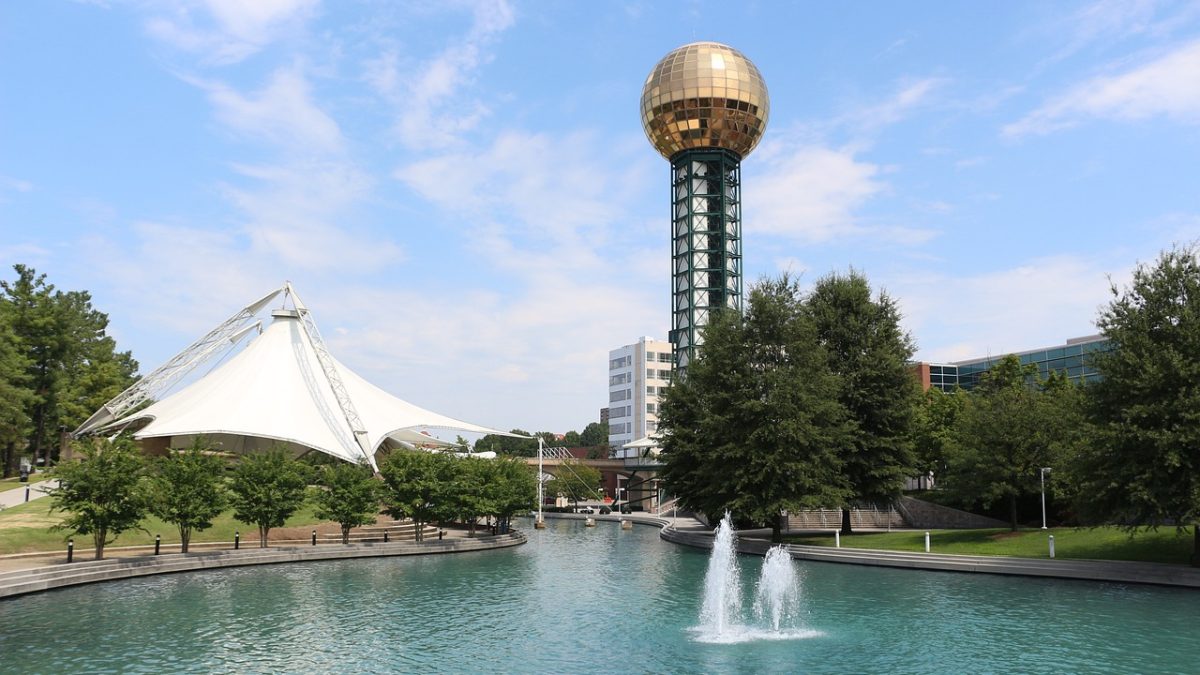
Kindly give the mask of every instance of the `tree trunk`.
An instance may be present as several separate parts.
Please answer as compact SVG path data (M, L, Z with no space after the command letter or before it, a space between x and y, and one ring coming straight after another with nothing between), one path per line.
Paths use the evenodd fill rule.
M11 477L15 471L15 444L10 442L5 447L3 455L2 477L7 478Z
M181 525L179 528L181 544L181 553L187 553L189 550L191 527L185 527Z
M782 533L780 521L781 516L777 516L773 519L772 526L772 537L771 539L772 543L782 543Z
M267 539L269 532L270 528L262 525L260 525L258 529L259 529L260 542L260 548L267 548Z
M351 527L349 524L342 524L341 528L342 536L342 541L343 545L349 545L349 535Z
M104 548L107 533L105 528L100 530L96 530L93 534L94 548L94 560L103 560Z
M842 521L840 534L845 535L853 534L851 520L851 510L848 508L842 508Z
M1015 532L1018 531L1017 498L1015 494L1009 494L1009 505L1010 517L1011 531Z
M1191 558L1191 566L1196 567L1200 567L1200 523L1193 526L1193 550Z

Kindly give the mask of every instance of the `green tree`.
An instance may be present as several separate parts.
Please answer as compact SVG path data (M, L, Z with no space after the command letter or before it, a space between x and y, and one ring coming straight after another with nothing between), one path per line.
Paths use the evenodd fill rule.
M270 529L281 526L305 501L308 472L308 467L292 458L280 447L266 452L242 456L234 469L230 486L232 494L231 503L234 509L234 516L238 521L257 526L261 547L266 548Z
M771 522L774 540L779 541L781 511L841 503L847 494L839 455L849 441L845 412L837 400L837 386L811 320L801 311L798 286L786 276L760 282L750 291L745 318L730 310L714 314L704 330L704 346L683 376L668 389L660 407L664 467L661 474L684 506L715 516L725 511L762 523Z
M900 313L896 302L883 291L874 295L866 277L853 270L846 274L831 274L818 280L803 306L815 326L818 339L840 384L838 397L855 429L842 457L844 474L852 491L843 509L842 533L851 533L849 502L890 503L898 497L906 479L913 474L915 463L909 428L920 391L909 366L914 350L913 340L900 326Z
M35 457L43 457L48 465L58 445L60 429L70 430L82 423L92 412L133 382L137 364L128 352L117 352L113 339L106 335L108 316L92 307L90 294L85 291L59 291L31 268L16 264L17 279L0 282L0 305L4 305L8 325L27 358L27 385L32 394L29 402L30 434L26 445Z
M5 478L12 476L17 469L18 448L24 447L31 430L31 421L29 414L34 398L33 392L29 386L30 362L11 327L13 308L11 304L0 299L0 470Z
M580 434L580 445L584 447L591 447L603 445L607 445L609 433L608 423L593 422L588 424Z
M1194 544L1191 565L1200 567L1200 386L1200 265L1195 244L1164 251L1153 265L1139 264L1128 288L1111 287L1112 298L1096 322L1112 348L1093 354L1093 362L1103 379L1089 387L1089 416L1095 426L1095 437L1080 453L1080 512L1091 521L1114 521L1128 527L1172 525L1180 529L1192 523Z
M147 497L143 480L145 464L129 439L122 437L114 440L97 438L75 445L83 457L81 461L65 463L58 468L57 476L61 481L60 486L50 491L52 509L65 512L65 519L55 528L68 530L79 535L92 535L96 560L103 559L105 546L115 540L122 532L137 527L147 512Z
M997 501L1007 502L1011 528L1015 532L1019 528L1017 502L1019 497L1037 493L1040 486L1040 468L1060 466L1075 438L1075 430L1079 425L1073 387L1057 376L1045 382L1029 381L1036 376L1036 366L1022 366L1016 356L1008 355L985 373L979 386L967 397L959 419L956 451L950 455L945 487L965 502L980 501L986 507Z
M350 529L374 523L380 508L380 485L369 466L343 462L319 468L317 482L321 489L315 493L316 517L337 522L341 525L342 543L348 545Z
M494 491L496 478L495 467L495 460L476 458L459 458L454 461L455 466L451 491L457 518L468 525L470 535L474 537L479 519L495 512Z
M593 499L597 497L601 478L600 471L577 460L563 460L559 465L558 470L553 479L547 482L546 489L550 494L557 494L565 496L577 506L580 500Z
M444 491L441 481L444 472L440 471L440 464L445 458L437 453L398 450L389 454L380 465L380 474L383 481L384 510L395 519L412 519L416 527L416 541L423 540L422 529L425 524L434 520L441 514L444 500Z
M582 438L581 434L576 431L572 430L565 433L562 444L567 447L583 447Z
M919 475L932 475L939 481L945 475L949 459L956 450L956 433L967 393L961 390L946 392L932 386L922 397L914 410L914 417L910 430L916 470Z
M529 432L514 428L510 433L521 436L522 438L511 436L495 434L489 434L480 438L474 445L475 452L493 451L500 455L520 457L531 457L537 455L537 441L528 437L534 435Z
M212 449L198 436L188 450L173 453L154 462L154 473L150 478L150 511L165 522L176 525L179 531L182 552L187 554L192 532L205 530L212 526L212 521L224 510L227 500L224 482L224 461L208 452Z
M515 458L498 458L491 461L493 468L492 480L488 485L488 498L492 505L493 513L499 520L501 531L507 531L512 516L536 507L537 481L534 469Z

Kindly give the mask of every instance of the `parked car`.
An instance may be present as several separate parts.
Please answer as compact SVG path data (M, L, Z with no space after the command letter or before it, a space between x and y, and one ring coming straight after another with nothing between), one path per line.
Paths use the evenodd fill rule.
M590 506L586 506L582 507L576 508L576 512L582 514L595 514L596 512L594 508Z

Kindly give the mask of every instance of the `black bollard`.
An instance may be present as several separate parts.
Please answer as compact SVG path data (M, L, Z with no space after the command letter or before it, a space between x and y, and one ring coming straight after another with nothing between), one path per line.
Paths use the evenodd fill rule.
M389 532L385 530L383 537L384 544L389 542Z
M156 556L160 554L161 535L156 534L154 555Z
M25 491L25 497L24 502L28 502L30 498L30 486L26 484Z
M71 563L73 559L73 547L74 549L73 539L69 539L67 545L67 563Z
M316 529L312 530L312 535L311 537L312 545L315 546L317 542L317 534Z
M240 548L240 533L235 529L235 534L234 549L237 550Z

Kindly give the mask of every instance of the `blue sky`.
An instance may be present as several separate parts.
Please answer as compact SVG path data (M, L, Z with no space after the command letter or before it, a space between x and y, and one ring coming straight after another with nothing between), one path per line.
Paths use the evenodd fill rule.
M923 360L950 360L1037 347L1092 333L1095 313L1135 264L1200 232L1200 4L1147 2L839 3L319 2L315 0L210 0L206 2L13 2L0 4L0 265L31 264L62 288L91 290L119 342L149 370L248 302L289 278L312 309L335 355L372 381L415 403L486 425L557 431L583 428L607 402L607 351L645 335L665 337L669 323L668 165L646 142L637 113L642 84L657 59L687 41L714 40L736 46L758 65L771 91L771 120L765 139L743 163L744 253L748 280L789 270L806 282L853 265L898 300Z

